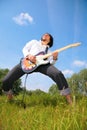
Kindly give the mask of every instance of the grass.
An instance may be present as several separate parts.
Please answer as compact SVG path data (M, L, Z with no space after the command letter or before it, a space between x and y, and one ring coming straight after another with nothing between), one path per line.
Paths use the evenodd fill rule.
M81 96L82 97L77 97L77 99L76 101L74 97L73 100L73 105L71 106L68 105L62 97L58 97L58 98L55 96L41 95L37 96L35 95L31 95L33 96L26 96L26 104L27 106L25 110L22 105L22 103L21 105L19 100L19 102L15 101L11 102L6 102L6 97L4 96L0 96L0 130L87 130L87 97ZM21 99L21 95L20 95L16 98ZM53 101L55 102L53 105Z

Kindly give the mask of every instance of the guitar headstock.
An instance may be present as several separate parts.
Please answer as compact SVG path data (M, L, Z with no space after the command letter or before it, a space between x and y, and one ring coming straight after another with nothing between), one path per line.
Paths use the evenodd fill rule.
M78 43L71 44L71 48L72 47L80 46L81 44L81 42L76 42Z

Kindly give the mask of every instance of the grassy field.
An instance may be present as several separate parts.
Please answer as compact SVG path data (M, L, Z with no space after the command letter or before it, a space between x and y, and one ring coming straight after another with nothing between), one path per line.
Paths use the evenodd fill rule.
M4 96L0 96L0 130L87 130L87 97L84 96L76 97L76 100L74 96L73 97L73 104L72 106L68 105L63 97L59 96L60 97L55 96L55 97L47 95L40 95L38 96L34 95L30 96L26 96L26 100L25 101L26 105L26 109L25 110L19 99L23 98L21 96L20 94L19 96L15 98L15 101L9 102L6 101L6 97Z

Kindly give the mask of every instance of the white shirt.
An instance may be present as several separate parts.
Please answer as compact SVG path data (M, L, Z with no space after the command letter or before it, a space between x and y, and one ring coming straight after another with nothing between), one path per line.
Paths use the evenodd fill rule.
M42 45L41 42L42 41L32 40L27 43L26 44L23 49L22 52L23 50L24 57L25 57L30 54L32 55L36 55L41 52L45 52L47 45ZM51 58L50 56L47 60L52 64L56 63L55 62L53 59L52 55ZM48 52L49 54L49 51Z

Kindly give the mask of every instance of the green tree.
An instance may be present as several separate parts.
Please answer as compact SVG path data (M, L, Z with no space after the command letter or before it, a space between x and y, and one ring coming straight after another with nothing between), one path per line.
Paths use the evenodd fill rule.
M75 92L78 93L78 92L82 93L87 94L87 69L84 69L82 70L78 73L76 75L76 73L72 75L73 76L67 79L69 84L72 89L72 92L75 93Z
M51 94L58 94L58 89L57 85L53 84L49 89L48 92Z
M76 74L73 74L73 76L67 79L69 85L72 90L72 93L76 93L75 92L77 93L79 88L79 78L78 74L74 73Z
M85 70L81 70L79 73L80 85L79 84L80 89L83 93L87 93L87 69L83 69Z
M1 89L3 77L7 74L9 70L7 69L0 69L0 94L2 94L2 87Z
M22 90L21 86L20 88L22 81L21 83L21 79L18 79L18 80L14 82L13 86L13 90L16 94ZM1 85L2 87L2 81L4 77L9 71L9 69L0 69L0 94L2 94L2 90Z

